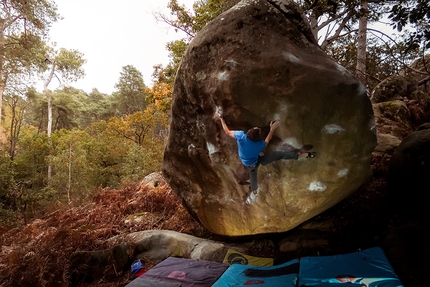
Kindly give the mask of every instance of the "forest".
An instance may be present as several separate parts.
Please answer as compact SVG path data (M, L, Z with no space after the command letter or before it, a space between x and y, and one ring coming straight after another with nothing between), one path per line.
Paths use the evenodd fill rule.
M47 39L50 25L60 19L55 2L51 0L1 0L0 12L0 113L0 229L7 229L25 224L61 204L71 204L78 206L102 187L116 188L125 183L135 183L154 171L160 171L163 158L164 147L169 131L169 117L175 74L187 46L196 34L210 21L240 1L236 0L196 0L193 7L185 7L176 0L170 0L168 7L171 13L167 15L154 12L153 16L162 24L171 26L184 34L183 39L165 44L169 54L169 62L165 67L160 64L153 67L153 83L144 83L142 73L131 64L123 67L112 94L102 94L95 87L89 94L73 87L73 83L84 76L85 55L78 51L52 46ZM430 71L418 71L412 64L418 60L425 63L429 59L425 57L430 47L430 3L425 0L361 0L320 0L308 1L294 0L304 11L314 35L323 50L362 81L370 93L376 85L391 75L401 73L405 76L421 73L423 77L418 85L426 86L430 80ZM50 90L53 79L62 82L61 88ZM33 83L43 78L43 91L38 91Z

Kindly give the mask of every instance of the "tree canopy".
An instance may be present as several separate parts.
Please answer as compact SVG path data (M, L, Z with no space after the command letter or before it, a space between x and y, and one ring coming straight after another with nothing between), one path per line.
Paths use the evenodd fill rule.
M2 102L3 94L13 74L15 80L14 85L16 85L16 81L19 77L28 67L38 63L37 59L40 59L31 47L40 47L40 39L47 35L51 24L59 19L59 16L55 2L50 0L29 0L25 1L15 0L5 0L0 3L0 126L2 118ZM0 140L2 135L0 130ZM32 56L29 57L29 51Z

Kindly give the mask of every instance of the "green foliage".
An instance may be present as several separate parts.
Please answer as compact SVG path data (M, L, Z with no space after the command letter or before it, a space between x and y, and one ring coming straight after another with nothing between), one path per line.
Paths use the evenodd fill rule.
M158 19L163 21L175 28L177 32L179 30L186 33L189 39L193 38L197 32L201 30L209 22L238 2L238 0L198 0L194 2L192 12L183 5L179 5L177 0L170 0L168 7L171 11L172 19L164 15L157 15Z
M164 68L160 65L156 65L153 67L154 69L152 76L155 82L162 83L166 83L172 85L174 81L176 73L178 69L182 58L188 45L184 40L178 40L167 43L166 48L169 52L169 61L168 65Z
M172 18L161 14L156 15L156 19L163 21L173 27L174 27L177 32L179 30L184 32L188 36L183 39L167 43L166 48L169 52L169 64L164 68L160 65L155 65L153 74L154 82L162 83L161 82L173 85L175 75L183 55L190 41L195 35L199 31L205 27L205 25L238 2L238 0L201 0L195 1L192 12L183 5L179 5L177 0L170 0L168 7L171 11Z
M11 115L5 123L6 136L8 141L8 145L9 155L12 160L13 160L23 120L27 104L20 96L15 95L11 96L7 96L3 99Z
M144 112L139 112L120 118L114 117L107 121L99 121L92 124L85 130L76 128L70 129L58 129L49 138L45 132L40 133L38 127L23 125L20 134L15 156L12 160L4 146L0 160L0 168L2 185L0 189L0 200L3 212L14 210L22 214L26 218L54 202L71 202L80 203L81 199L94 191L96 187L104 186L118 187L122 181L138 181L151 172L160 170L166 137L167 121L167 115L158 108L167 108L163 99L159 101L154 99ZM52 176L48 182L47 171L48 165L52 167ZM65 93L65 89L54 93Z
M20 134L18 148L13 162L14 174L14 185L8 190L11 202L10 206L14 207L15 209L23 214L25 218L31 215L38 210L41 205L46 205L52 198L51 191L46 191L46 169L47 171L46 159L50 146L48 139L46 134L39 134L35 128L23 127Z
M164 146L163 141L156 138L152 141L147 141L144 147L136 144L130 146L130 148L127 153L121 166L122 175L121 176L121 182L128 181L136 182L140 180L145 176L153 172L161 170L162 158Z
M80 202L80 199L89 194L99 182L96 180L98 176L97 170L87 155L89 151L88 146L92 145L92 138L84 131L76 129L70 130L61 129L53 133L51 138L53 147L53 154L49 157L49 161L52 165L54 172L49 187L56 191L57 200L64 201L69 201Z
M91 123L102 120L106 121L111 117L115 115L111 109L111 104L112 98L105 94L101 93L96 89L93 89L88 96L85 102L82 106L81 122L80 127L84 128L88 127Z
M8 152L0 149L0 183L1 181L0 188L0 203L7 204L9 204L9 191L13 189L15 172L14 173L13 163L10 159Z
M100 173L98 176L99 184L103 186L117 186L122 181L128 179L134 180L142 177L149 173L160 169L163 155L165 135L160 132L160 127L165 128L166 126L167 116L159 116L164 114L152 108L148 108L144 113L140 112L120 118L116 117L111 118L107 123L103 121L95 123L87 129L88 132L94 140L88 155L95 166L97 166Z
M3 0L1 7L1 14L10 29L15 30L20 29L24 30L45 32L52 22L58 21L59 16L57 12L57 7L54 1L46 0L29 0L25 1L17 0Z
M21 33L21 34L8 37L5 40L4 58L2 70L3 75L3 82L5 86L5 93L13 94L24 93L28 86L28 83L34 80L34 75L35 75L46 67L45 60L45 54L47 50L47 47L44 41L39 36L28 33Z
M223 11L225 0L211 0L207 1L201 0L195 2L193 6L194 13L195 15L193 21L193 31L197 32L203 29L206 25L208 23L222 13Z
M77 50L69 50L61 48L59 52L54 56L53 60L55 64L55 68L56 72L60 73L62 79L69 82L73 82L85 76L85 73L82 67L86 61L83 54Z
M26 86L24 78L29 77L27 73L31 74L34 67L38 68L41 64L40 59L40 51L44 49L43 41L39 40L46 35L51 23L57 21L59 17L55 3L50 0L29 0L25 1L15 0L4 0L0 6L0 37L0 124L2 117L2 102L3 94L5 89L13 89L17 90L20 86Z
M115 111L115 115L119 115L119 116L131 114L140 111L144 111L146 107L146 100L145 102L146 95L144 91L146 87L144 83L142 74L134 66L128 65L123 67L120 76L119 80L115 87L117 90L113 93L112 98L112 103Z
M392 23L392 27L399 32L405 31L408 36L406 40L406 46L410 47L412 50L416 48L422 47L425 49L430 49L430 3L426 0L401 0L391 7L390 13L388 16ZM408 25L413 30L409 33Z

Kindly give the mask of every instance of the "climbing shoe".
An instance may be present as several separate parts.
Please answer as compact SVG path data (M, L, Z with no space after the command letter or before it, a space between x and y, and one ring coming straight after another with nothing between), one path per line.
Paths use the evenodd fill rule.
M308 154L307 158L312 158L316 157L317 153L318 152L308 152Z

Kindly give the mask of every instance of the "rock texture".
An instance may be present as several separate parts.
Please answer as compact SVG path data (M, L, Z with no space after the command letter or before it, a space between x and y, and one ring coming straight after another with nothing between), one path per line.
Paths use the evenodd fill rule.
M169 137L164 156L163 173L172 189L180 196L192 215L214 234L237 236L287 231L334 205L355 191L371 177L370 162L371 154L376 144L375 126L372 107L364 87L345 69L326 56L319 48L298 8L291 2L284 1L250 0L241 2L209 23L194 39L187 49L176 77L173 94L172 119ZM221 110L231 130L246 130L255 126L266 126L273 118L282 122L266 152L270 152L288 146L299 148L308 143L319 154L315 159L293 160L276 162L259 168L259 183L262 190L253 204L246 204L244 199L247 195L249 186L243 183L247 173L237 155L237 148L235 140L226 136L215 114L217 109Z
M430 100L427 93L422 90L418 84L419 76L409 77L395 74L387 78L377 85L372 92L371 99L373 105L376 122L376 127L378 138L378 142L387 140L387 136L396 137L399 143L409 134L415 131L420 125L429 121L428 111L430 107Z

